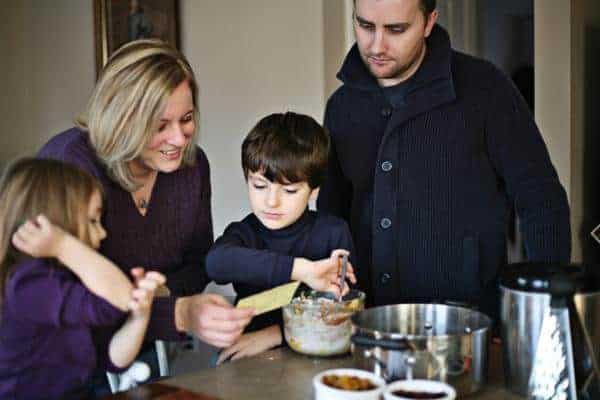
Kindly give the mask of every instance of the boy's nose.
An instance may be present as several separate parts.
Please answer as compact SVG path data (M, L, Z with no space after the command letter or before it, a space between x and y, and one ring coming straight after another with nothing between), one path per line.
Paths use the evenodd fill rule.
M277 190L270 190L268 194L267 201L267 205L270 207L277 207L279 204L279 194Z

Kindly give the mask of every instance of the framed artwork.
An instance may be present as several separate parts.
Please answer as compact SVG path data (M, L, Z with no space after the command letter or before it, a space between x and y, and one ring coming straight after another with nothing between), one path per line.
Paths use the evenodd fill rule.
M121 46L130 41L145 38L159 38L179 48L178 0L94 0L95 26L96 68L96 77L112 53Z

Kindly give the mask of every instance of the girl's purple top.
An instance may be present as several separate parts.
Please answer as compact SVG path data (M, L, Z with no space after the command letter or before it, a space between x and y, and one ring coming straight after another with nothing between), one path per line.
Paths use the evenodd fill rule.
M89 143L86 133L75 127L52 138L39 152L38 157L57 159L76 165L96 177L103 186L105 193L102 222L107 232L107 238L103 240L100 251L128 274L130 269L140 266L150 270L156 270L166 275L168 287L174 296L184 296L200 293L208 283L204 266L204 258L213 242L212 220L210 202L211 192L208 160L201 149L197 148L195 166L183 167L171 173L158 173L146 214L142 216L137 209L130 192L125 190L109 177L106 170ZM185 336L176 331L174 316L175 297L155 299L146 339L179 340Z
M0 398L49 399L81 398L85 395L85 385L97 366L116 372L122 371L110 363L108 356L108 341L94 335L94 328L113 326L122 322L126 314L89 291L73 273L63 267L57 267L46 259L30 259L14 265L13 273L6 283L0 328Z

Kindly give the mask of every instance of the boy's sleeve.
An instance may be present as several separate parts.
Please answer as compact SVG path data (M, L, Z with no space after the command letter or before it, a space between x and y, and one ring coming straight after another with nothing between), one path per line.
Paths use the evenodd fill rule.
M227 227L224 233L215 243L209 252L206 259L206 267L209 278L220 284L239 283L264 287L271 287L280 285L290 281L294 259L293 257L260 248L260 239L241 223L234 223Z
M91 292L79 281L67 274L52 270L36 263L30 266L19 269L11 279L7 289L6 296L9 301L9 311L16 318L38 324L46 324L56 327L65 327L88 326L92 327L111 326L119 323L126 314Z

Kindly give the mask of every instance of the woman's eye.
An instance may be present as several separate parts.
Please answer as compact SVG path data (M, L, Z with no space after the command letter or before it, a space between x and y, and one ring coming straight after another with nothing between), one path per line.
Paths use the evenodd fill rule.
M193 118L192 114L189 114L185 116L181 119L182 124L183 123L187 123L192 121L193 119Z
M166 124L161 124L158 129L158 132L160 132L164 131L165 127L166 129Z

